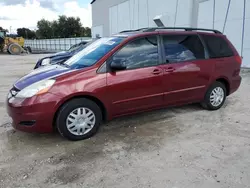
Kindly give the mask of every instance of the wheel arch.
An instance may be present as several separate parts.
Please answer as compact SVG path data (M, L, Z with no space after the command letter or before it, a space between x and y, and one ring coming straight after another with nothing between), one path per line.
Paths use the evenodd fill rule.
M219 82L225 85L227 91L226 95L227 93L227 97L230 93L230 84L229 80L225 77L220 77L215 80L215 81Z
M94 102L100 107L102 115L102 120L105 121L109 118L108 117L107 109L102 101L96 97L91 95L85 94L79 94L72 96L60 102L56 109L56 111L53 118L53 125L54 129L56 125L56 120L59 112L63 105L72 100L75 99L83 98L88 99Z

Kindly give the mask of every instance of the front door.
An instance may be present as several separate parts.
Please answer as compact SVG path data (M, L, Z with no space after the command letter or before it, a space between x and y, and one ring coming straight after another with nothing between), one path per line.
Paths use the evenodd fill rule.
M163 84L162 80L163 76L163 72L159 64L158 46L159 42L157 36L149 36L134 40L125 45L123 48L113 55L113 57L107 62L108 66L113 61L122 61L126 65L126 69L121 71L109 71L107 74L107 90L110 94L109 98L110 104L112 108L112 116L118 116L124 114L128 114L137 111L150 109L159 106L163 104L163 90L162 88Z
M213 66L206 57L204 47L197 34L193 34L191 35L162 35L162 39L163 43L165 64L161 65L164 71L164 101L165 105L172 105L180 103L193 102L202 100L206 91L206 87L209 82L210 77Z

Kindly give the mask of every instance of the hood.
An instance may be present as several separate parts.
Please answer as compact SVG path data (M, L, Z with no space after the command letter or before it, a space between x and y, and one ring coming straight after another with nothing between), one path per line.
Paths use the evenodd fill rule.
M45 57L40 59L41 60L49 58L51 58L59 56L66 56L70 54L70 52L66 51L63 51L56 53Z
M53 77L55 77L64 73L65 73L73 71L74 70L58 65L50 65L52 66L47 66L36 69L32 71L28 74L17 81L14 85L17 89L21 90L30 85L41 80Z
M54 54L55 55L53 56L62 55L68 52L64 51L60 51L62 52L58 52Z
M52 61L55 61L66 58L70 58L71 57L85 48L85 46L80 46L80 47L72 51L62 51L49 56L47 56L39 60L42 61L44 59L50 58Z
M66 55L55 56L51 58L50 59L51 62L54 63L52 62L57 62L62 60L66 60L73 56L73 54L64 54Z

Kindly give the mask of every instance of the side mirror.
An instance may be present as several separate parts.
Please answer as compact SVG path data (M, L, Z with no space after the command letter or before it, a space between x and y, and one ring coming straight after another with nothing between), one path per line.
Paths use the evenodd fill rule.
M113 60L110 65L111 70L115 71L124 70L127 68L126 65L126 60L116 59L118 60Z
M45 66L50 64L51 60L50 58L47 58L43 60L42 59L41 66Z

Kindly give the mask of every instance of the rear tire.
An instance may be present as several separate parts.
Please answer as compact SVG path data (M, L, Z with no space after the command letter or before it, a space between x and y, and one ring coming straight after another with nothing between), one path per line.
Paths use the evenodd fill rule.
M15 43L10 44L8 47L8 51L11 53L9 54L16 55L20 55L22 52L22 47L19 45Z
M202 107L208 110L216 110L220 109L223 105L226 99L226 93L227 93L225 85L223 83L216 81L210 86L205 95L204 101L201 104Z
M75 141L86 139L91 137L97 132L100 125L102 121L102 114L100 109L98 105L94 102L88 99L84 98L80 98L78 99L74 99L70 101L63 105L59 111L56 122L57 128L60 134L64 137L70 140Z

